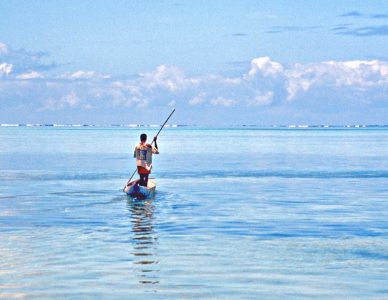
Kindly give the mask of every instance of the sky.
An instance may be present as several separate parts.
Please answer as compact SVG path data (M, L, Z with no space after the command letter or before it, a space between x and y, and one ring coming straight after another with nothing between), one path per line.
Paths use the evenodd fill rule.
M340 0L336 1L216 0L168 0L84 1L0 0L0 123L117 124L160 124L173 108L177 110L171 123L220 126L231 125L320 124L388 124L388 1L360 1Z

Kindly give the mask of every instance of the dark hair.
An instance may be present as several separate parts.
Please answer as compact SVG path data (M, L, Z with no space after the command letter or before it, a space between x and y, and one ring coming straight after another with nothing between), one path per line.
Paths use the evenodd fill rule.
M140 140L143 142L145 142L147 139L147 135L144 133L143 132L140 136Z

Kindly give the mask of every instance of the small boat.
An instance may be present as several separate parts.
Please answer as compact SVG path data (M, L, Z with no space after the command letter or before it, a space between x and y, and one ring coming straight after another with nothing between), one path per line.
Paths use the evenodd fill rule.
M139 179L132 181L128 184L126 186L124 189L125 193L133 198L135 198L141 200L152 197L155 193L156 187L156 183L154 178L149 178L147 187L141 186L139 184Z

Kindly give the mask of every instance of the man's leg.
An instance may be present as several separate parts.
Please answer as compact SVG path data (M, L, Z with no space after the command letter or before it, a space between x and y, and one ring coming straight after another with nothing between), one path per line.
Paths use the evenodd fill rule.
M148 181L148 174L140 174L140 178L139 185L142 186L147 187Z
M144 180L145 184L144 186L147 187L148 185L148 180L149 174L145 174Z

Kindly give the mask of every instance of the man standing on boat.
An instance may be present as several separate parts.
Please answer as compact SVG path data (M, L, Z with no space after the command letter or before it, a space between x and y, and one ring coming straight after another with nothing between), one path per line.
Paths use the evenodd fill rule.
M137 170L140 177L139 185L147 187L148 181L148 177L151 172L152 166L152 154L159 154L157 143L157 136L155 136L153 140L155 144L155 146L146 143L147 139L147 135L143 132L140 136L140 143L135 147L134 152L134 157L136 158Z

